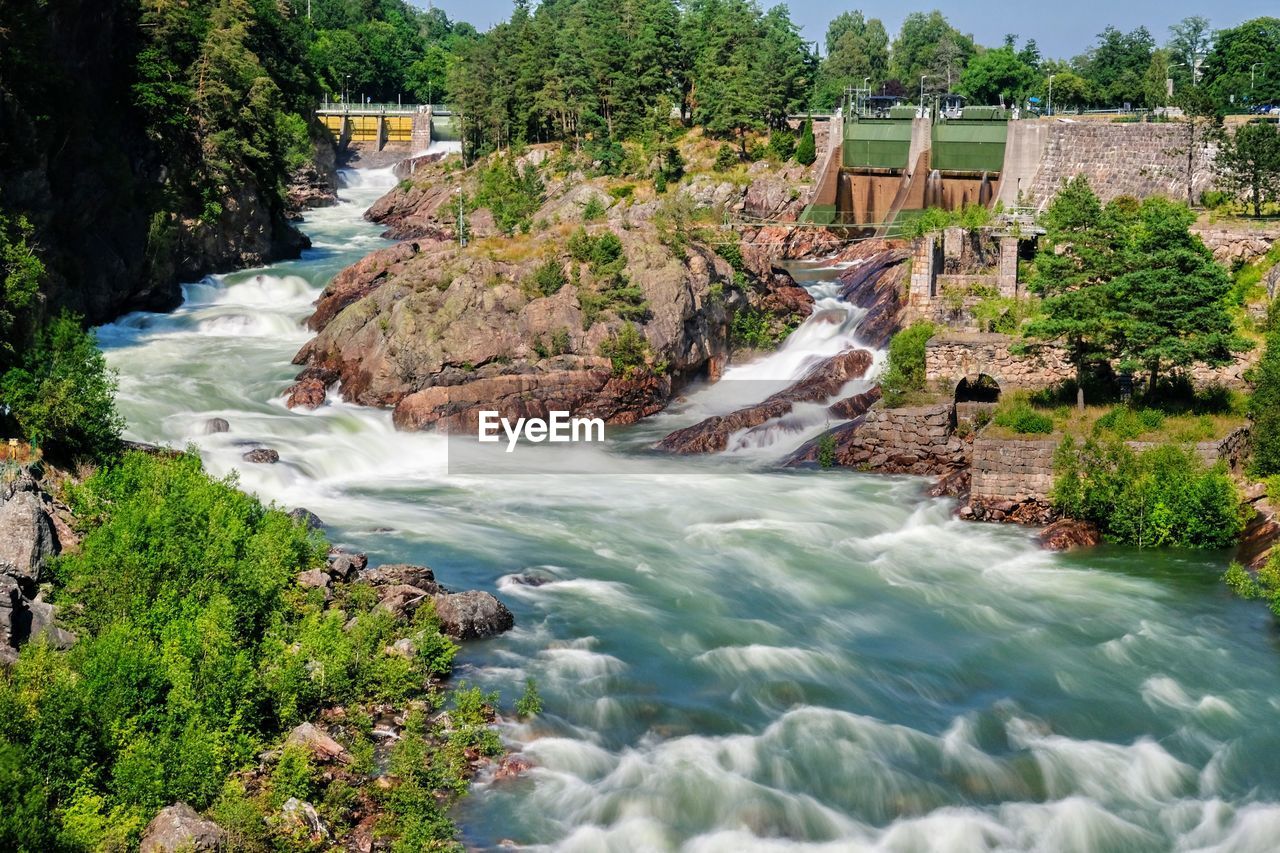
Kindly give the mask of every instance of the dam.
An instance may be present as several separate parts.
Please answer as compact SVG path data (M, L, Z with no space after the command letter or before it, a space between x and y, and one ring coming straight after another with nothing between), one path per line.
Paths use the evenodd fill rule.
M1156 193L1174 198L1197 197L1212 183L1213 142L1199 144L1188 161L1182 126L1178 123L1116 122L1112 120L1017 118L1005 107L948 105L943 98L924 108L902 104L875 104L876 98L851 99L831 118L810 204L801 215L801 223L844 227L857 235L895 235L929 207L955 211L973 203L989 206L999 202L1006 208L1043 208L1067 176L1085 174L1104 202L1122 194L1142 198Z

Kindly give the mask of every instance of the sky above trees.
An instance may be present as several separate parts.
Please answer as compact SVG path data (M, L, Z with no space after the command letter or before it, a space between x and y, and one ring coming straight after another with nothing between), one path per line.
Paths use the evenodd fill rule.
M1250 18L1275 14L1275 0L1220 0L1210 4L1197 0L1077 0L1066 6L1026 2L1022 0L923 0L917 4L872 0L865 2L832 3L827 0L790 0L791 19L802 27L802 37L811 42L823 40L829 21L841 12L861 9L867 17L879 17L893 36L909 12L939 9L958 29L971 34L979 44L999 45L1008 32L1035 39L1046 56L1066 59L1081 53L1095 43L1097 35L1108 24L1126 32L1143 25L1163 42L1168 26L1194 14L1208 17L1214 29L1232 27ZM450 19L469 22L482 31L511 16L512 0L434 0L433 5L446 11ZM426 9L429 0L411 0L416 5ZM774 4L766 0L760 4L766 8Z

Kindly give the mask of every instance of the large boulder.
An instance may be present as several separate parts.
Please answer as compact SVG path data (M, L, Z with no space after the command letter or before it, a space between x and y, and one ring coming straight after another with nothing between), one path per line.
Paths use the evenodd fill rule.
M351 757L345 748L330 736L309 722L304 722L293 729L286 739L285 746L301 746L307 749L316 760L323 763L335 761L344 764L351 762Z
M57 545L50 520L37 493L32 491L17 491L0 505L0 572L6 572L32 583L38 583L49 558L57 555Z
M514 616L504 604L491 594L484 591L470 590L465 592L440 594L434 597L436 612L440 620L442 631L452 637L462 640L479 639L497 635L511 629L515 623Z
M1054 551L1066 551L1097 546L1102 540L1101 532L1096 525L1090 522L1063 518L1049 525L1041 531L1038 538L1042 548Z
M204 818L186 803L177 803L161 810L145 828L138 853L202 853L206 851L219 851L228 849L227 833L214 822Z

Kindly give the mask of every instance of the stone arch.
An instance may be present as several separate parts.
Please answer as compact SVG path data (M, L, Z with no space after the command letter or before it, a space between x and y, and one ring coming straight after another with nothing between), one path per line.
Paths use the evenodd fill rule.
M998 401L1002 390L1000 384L997 379L987 373L967 374L956 385L954 393L954 402L959 403L971 402L984 403L994 403Z

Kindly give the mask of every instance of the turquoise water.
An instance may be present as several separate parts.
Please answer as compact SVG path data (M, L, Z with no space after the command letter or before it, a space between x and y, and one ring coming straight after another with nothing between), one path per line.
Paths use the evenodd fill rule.
M280 396L297 369L288 362L308 336L300 324L320 288L339 269L382 243L359 214L394 178L365 173L340 207L311 213L305 226L318 247L301 260L190 285L187 304L172 315L133 314L100 331L109 359L121 372L120 404L133 438L198 446L213 472L240 470L243 486L286 506L307 506L330 524L334 540L368 551L372 560L424 562L450 587L491 589L517 614L513 633L464 647L458 677L515 698L527 674L537 679L547 712L527 724L505 723L502 735L536 765L519 781L481 781L458 814L467 843L484 849L508 840L540 849L598 850L1275 850L1280 836L1280 660L1271 618L1261 606L1231 599L1218 580L1226 555L1145 553L1115 548L1068 556L1040 552L1026 529L958 523L951 502L925 497L923 480L839 472L775 471L767 460L822 426L809 414L767 436L773 443L707 459L669 459L645 449L664 432L761 391L753 382L693 393L670 413L574 455L592 474L451 473L443 438L394 432L388 413L333 403L311 413L286 410ZM800 331L794 348L736 375L766 384L801 369L807 353L823 353L856 339L856 315ZM258 443L281 452L278 466L245 465L239 454ZM215 415L231 422L232 432L206 436L203 423ZM560 448L527 450L554 469ZM831 298L819 271L809 273L819 298Z

